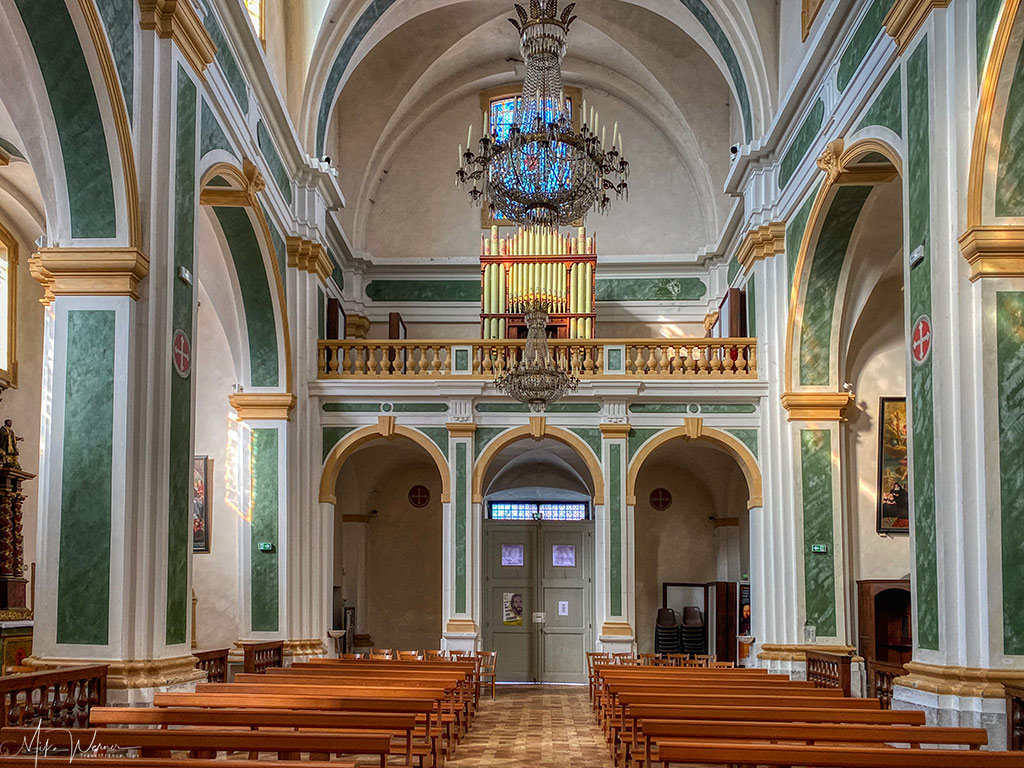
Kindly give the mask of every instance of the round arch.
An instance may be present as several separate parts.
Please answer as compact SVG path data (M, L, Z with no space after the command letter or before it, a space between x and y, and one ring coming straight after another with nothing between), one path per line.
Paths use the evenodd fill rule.
M409 439L424 449L435 463L441 477L441 500L443 504L450 501L450 470L446 459L436 444L421 432L416 429L395 424L385 417L378 424L361 428L349 434L334 446L325 461L322 471L319 493L319 503L336 504L335 488L338 476L345 461L362 446L379 438L391 439L398 437Z
M827 174L817 193L805 226L793 276L789 316L787 326L785 360L785 390L791 392L798 387L794 380L795 358L798 353L797 340L804 321L804 301L807 291L807 283L822 227L842 187L859 183L864 186L872 186L902 177L903 161L900 151L890 143L880 138L870 137L858 140L846 148L843 138L832 141L816 163ZM878 154L885 158L885 164L874 163L858 166L858 162L870 154ZM830 380L834 378L832 368L837 368L837 361L830 360ZM835 323L835 305L829 316Z
M277 298L275 319L283 341L283 359L278 362L284 366L286 392L293 392L293 379L290 330L286 308L284 277L277 259L272 235L263 208L258 202L257 194L265 188L265 183L257 168L250 161L244 160L242 168L228 162L216 162L201 172L200 204L215 208L244 208L256 221L253 231L263 254L270 257L263 260L268 275L272 276Z
M605 488L603 474L600 463L590 447L580 438L567 430L543 424L539 430L532 424L509 429L500 434L489 443L475 463L472 479L472 501L480 504L483 500L483 483L485 472L499 452L506 447L523 439L548 437L563 443L577 453L589 469L594 490L594 504L604 504Z
M747 447L739 440L728 433L718 429L702 427L696 436L691 426L687 425L666 430L649 439L640 449L630 462L627 476L626 491L628 505L636 505L635 489L640 470L648 457L661 446L673 440L678 439L709 442L714 444L737 461L745 477L748 487L748 508L760 507L763 503L762 490L762 476L756 459Z

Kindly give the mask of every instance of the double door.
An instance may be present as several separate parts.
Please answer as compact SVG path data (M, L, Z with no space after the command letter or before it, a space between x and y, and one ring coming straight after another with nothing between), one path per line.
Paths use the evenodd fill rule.
M486 521L484 527L484 649L498 651L497 673L499 681L520 682L586 682L586 652L593 647L593 523Z

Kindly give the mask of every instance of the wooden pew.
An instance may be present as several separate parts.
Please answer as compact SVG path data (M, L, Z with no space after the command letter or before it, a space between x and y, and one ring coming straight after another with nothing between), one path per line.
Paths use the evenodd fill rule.
M416 714L393 713L364 713L244 709L221 709L134 707L103 707L94 709L93 726L149 725L166 729L171 727L260 729L267 728L305 730L372 732L385 732L397 738L398 743L392 745L391 755L404 754L406 765L423 765L425 757L430 759L435 751L426 730L418 729Z
M808 768L1024 768L1024 753L942 749L916 749L884 747L838 746L807 746L758 743L736 744L732 743L692 742L666 740L657 742L660 759L665 766L694 763L708 765L802 766Z
M384 733L350 733L267 731L248 731L192 728L168 730L107 728L87 729L69 729L20 727L0 729L0 741L5 747L15 745L13 749L45 745L58 749L138 748L141 757L172 757L172 751L184 751L195 757L216 758L218 753L247 752L251 757L256 754L270 754L282 760L298 760L301 753L327 757L331 755L375 755L381 768L385 768L391 747L391 735Z
M443 660L404 661L395 659L363 659L355 660L331 658L316 658L291 665L293 669L352 669L371 670L376 669L407 670L411 671L435 669L446 670L459 670L468 676L473 693L473 709L478 709L480 686L479 669L475 660L466 661L449 659Z

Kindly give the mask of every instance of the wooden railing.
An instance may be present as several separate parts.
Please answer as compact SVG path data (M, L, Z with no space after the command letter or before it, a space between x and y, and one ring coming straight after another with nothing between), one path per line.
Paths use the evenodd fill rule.
M548 340L551 354L558 365L582 379L601 377L686 379L757 379L756 338L669 338L665 339L622 339ZM327 340L318 342L318 375L320 379L355 378L433 378L453 376L494 378L522 356L526 340L406 341L370 340Z
M845 696L851 696L851 665L852 657L844 654L836 654L819 651L806 651L807 680L813 682L816 688L834 688L842 690Z
M878 698L882 709L892 709L893 684L895 679L906 674L906 669L901 665L881 662L870 661L866 662L868 698Z
M89 665L56 669L52 671L13 675L0 678L0 691L3 703L3 724L7 726L33 726L39 724L45 727L87 727L89 723L89 712L93 706L106 706L108 665Z
M227 682L229 648L202 651L196 650L192 651L192 655L196 658L196 668L207 672L207 682Z
M243 668L245 673L262 673L269 667L283 667L283 641L253 642L243 642L242 646L244 654L243 661Z
M1005 692L1007 703L1007 716L1008 730L1007 749L1015 751L1024 751L1024 687L1005 686Z

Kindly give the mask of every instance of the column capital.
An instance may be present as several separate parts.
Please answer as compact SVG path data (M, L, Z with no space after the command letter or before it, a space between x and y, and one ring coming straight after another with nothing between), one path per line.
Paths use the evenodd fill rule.
M601 423L599 426L603 437L607 439L624 439L628 438L631 429L631 425L627 423Z
M149 258L137 248L45 248L34 254L28 261L30 273L43 286L45 293L43 303L49 305L57 295L90 295L127 296L138 301L137 285L149 272Z
M745 273L749 273L755 262L773 256L785 253L785 236L786 226L785 222L770 222L750 230L746 233L737 253L737 259Z
M842 422L846 421L845 410L854 401L854 394L847 392L786 392L781 397L782 406L789 412L788 418L789 422L798 421L829 421Z
M907 49L926 20L928 16L934 9L948 7L951 0L896 0L884 19L883 24L888 35L896 41L898 55L902 55Z
M154 30L161 39L172 38L200 79L205 82L205 70L214 60L217 48L189 0L139 0L140 12L140 27L144 30Z
M477 425L473 423L449 422L445 424L451 438L462 438L473 437L477 429Z
M287 261L288 266L317 275L325 284L333 273L333 264L327 254L324 246L320 243L298 237L286 237Z
M962 254L971 267L970 281L991 277L1001 278L1024 277L1024 227L1004 225L971 226L959 239Z
M239 420L244 422L263 420L289 420L291 409L295 406L296 398L291 393L236 393L228 396L229 402L236 412Z
M346 337L356 339L365 339L370 327L370 319L364 315L356 314L346 314L346 320L345 333Z

